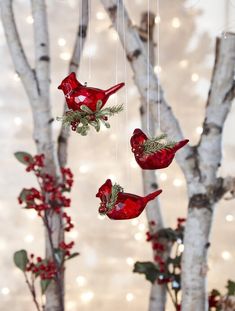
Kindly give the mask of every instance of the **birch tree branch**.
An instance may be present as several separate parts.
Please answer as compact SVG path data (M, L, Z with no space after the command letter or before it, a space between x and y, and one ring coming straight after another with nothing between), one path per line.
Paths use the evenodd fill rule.
M234 34L230 33L226 33L226 37L224 34L220 40L218 37L216 44L216 56L213 74L206 109L205 117L203 125L203 131L198 148L199 161L201 174L202 174L201 179L208 185L213 184L216 178L216 174L222 158L221 154L222 150L221 148L223 128L227 117L230 110L232 101L235 95L235 72L234 53L235 45ZM230 68L229 71L226 69Z
M45 56L42 52L48 51L48 43L46 17L46 9L43 0L32 1L33 11L36 26L35 33L35 47L40 49L36 53L36 72L31 69L25 55L16 26L12 6L12 0L2 0L0 3L1 7L2 19L4 29L7 41L11 54L15 69L23 83L28 96L32 111L34 124L34 138L37 149L37 154L45 154L45 169L47 173L58 179L60 178L60 173L54 147L52 136L52 119L51 108L49 98L49 64L39 57ZM63 302L63 293L59 294L56 284L51 283L46 292L46 311L61 311L64 309ZM54 247L57 248L59 244L63 239L63 225L60 215L51 212L48 216L52 230L52 239ZM46 258L50 259L52 255L52 250L49 241L48 236L46 236ZM63 278L61 281L61 287L63 287ZM45 46L40 46L41 43L45 43Z
M16 25L13 10L12 4L13 0L1 0L0 4L1 10L1 16L4 29L7 41L16 72L20 77L27 94L31 98L37 98L38 94L38 87L36 78L33 71L30 66L26 57L19 35Z
M226 118L229 112L234 96L235 40L235 34L230 34L217 40L215 62L210 92L208 98L202 136L196 151L197 165L194 182L189 185L189 207L187 220L185 229L184 242L185 246L182 261L182 311L192 310L197 311L207 310L207 291L206 287L207 257L209 242L209 237L212 224L215 205L229 189L235 187L227 179L217 178L218 169L221 159L221 148L222 132Z
M69 66L69 72L77 72L80 62L82 54L86 39L88 26L89 16L89 0L79 0L79 21L78 30L75 41L73 52ZM58 138L58 155L60 166L63 167L67 164L67 157L68 141L70 133L68 128L62 126ZM67 105L65 101L64 106L64 114L67 110Z
M148 98L147 92L148 88L148 84L147 71L149 74L149 98L150 108L153 114L156 115L157 108L158 88L158 79L150 63L148 66L146 54L137 32L133 25L123 4L123 0L101 0L105 9L110 17L113 25L117 31L122 44L134 73L134 79L137 86L142 97L147 104ZM183 134L178 122L166 100L161 85L159 85L159 100L161 107L161 120L162 130L168 134L172 139L177 140L183 139ZM191 166L191 161L187 161L192 157L193 150L190 146L186 145L176 156L177 161L185 175L187 180L190 180L194 178ZM124 15L124 27L125 35L117 26L117 20L121 20Z
M154 46L153 35L155 23L155 16L153 13L143 12L141 18L141 23L139 28L138 26L138 31L140 38L143 43L144 48L149 59L152 66L154 66L155 61L154 52ZM160 202L158 198L156 200L149 202L146 208L146 213L149 229L150 234L155 234L157 230L161 229L164 225L160 207ZM149 304L149 311L164 311L166 302L166 285L160 285L156 282L151 286L151 290ZM147 133L147 119L148 119L150 136L154 137L156 133L156 123L151 113L148 118L147 111L144 98L142 97L141 102L140 112L142 128ZM156 176L154 171L142 170L143 183L144 193L146 195L154 191L158 188L158 184ZM153 250L153 259L158 252Z
M40 96L47 97L49 96L49 89L50 79L49 75L50 71L49 62L50 64L49 51L48 25L47 20L46 7L45 0L31 0L32 11L34 30L35 53L36 73L38 83L39 87Z

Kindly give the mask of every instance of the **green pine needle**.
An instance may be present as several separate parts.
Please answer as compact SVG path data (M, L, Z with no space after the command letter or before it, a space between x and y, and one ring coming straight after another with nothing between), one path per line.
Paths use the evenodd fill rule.
M155 138L151 138L147 140L143 143L143 150L144 154L151 154L160 151L164 149L172 149L176 144L176 142L174 141L169 141L167 140L167 136L166 134L162 134Z
M109 201L106 206L108 209L108 211L112 209L115 204L117 200L118 194L121 192L123 192L123 188L119 185L115 183L112 187L112 190Z
M76 132L82 135L83 136L87 135L91 125L98 132L100 131L101 123L105 125L107 129L111 127L110 126L109 122L107 122L106 117L113 116L116 114L120 113L123 109L123 105L118 105L101 109L102 103L103 102L99 100L97 103L96 107L96 111L93 111L86 106L84 105L81 106L81 111L68 111L65 115L61 117L57 117L57 121L62 121L62 125L65 126L71 126L72 121L77 123L76 128Z

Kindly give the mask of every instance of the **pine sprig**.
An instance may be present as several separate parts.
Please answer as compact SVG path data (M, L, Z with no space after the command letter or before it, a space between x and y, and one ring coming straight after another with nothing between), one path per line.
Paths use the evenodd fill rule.
M109 201L106 205L106 206L108 210L108 211L112 209L115 204L117 200L118 196L119 193L124 191L124 189L119 185L115 183L112 187L112 191L110 196Z
M151 154L160 151L164 149L172 149L176 144L176 142L167 140L167 136L166 134L162 134L155 138L151 138L147 140L143 143L143 150L144 154Z
M90 126L94 127L97 132L99 132L102 122L106 128L110 128L110 124L107 121L109 116L112 116L119 113L123 110L123 105L118 105L101 109L102 104L102 100L98 100L96 107L96 111L92 111L90 108L83 104L80 111L75 111L69 110L65 115L61 117L57 117L57 121L62 121L62 126L71 126L72 129L83 136L86 136L90 128Z

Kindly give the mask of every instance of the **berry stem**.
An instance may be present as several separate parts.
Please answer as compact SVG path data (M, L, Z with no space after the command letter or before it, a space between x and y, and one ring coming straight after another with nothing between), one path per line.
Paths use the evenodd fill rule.
M37 300L36 293L34 285L34 283L33 281L31 285L28 278L28 277L26 273L27 272L24 272L25 280L28 287L31 293L33 300L33 301L35 305L37 310L40 311L41 311L39 304Z

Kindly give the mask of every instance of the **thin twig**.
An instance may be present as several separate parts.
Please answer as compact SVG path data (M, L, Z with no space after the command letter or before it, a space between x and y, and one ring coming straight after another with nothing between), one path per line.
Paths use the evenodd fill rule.
M88 26L89 16L89 0L79 0L79 23L72 55L69 66L69 72L77 72L80 62L82 54L86 39ZM62 126L61 127L60 133L58 137L58 146L57 151L60 167L64 167L67 162L67 157L68 141L70 133L69 128ZM67 105L65 101L64 106L64 115L67 110Z
M25 280L28 287L32 295L34 304L35 304L37 310L40 311L41 311L39 304L37 300L36 293L34 285L31 285L28 279L26 272L24 272Z

